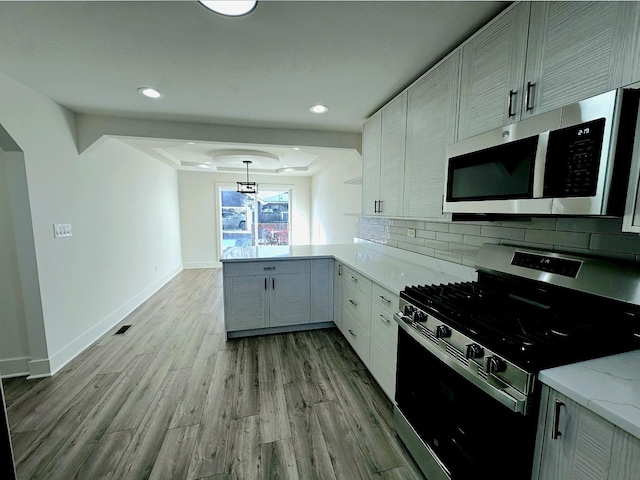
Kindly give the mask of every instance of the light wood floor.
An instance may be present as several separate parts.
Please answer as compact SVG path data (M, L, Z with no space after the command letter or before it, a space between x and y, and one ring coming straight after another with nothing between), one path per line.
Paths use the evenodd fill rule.
M4 379L10 425L19 479L248 479L423 479L421 474L393 433L391 404L337 329L331 329L224 341L221 273L219 269L184 270L116 327L53 377L39 380ZM112 335L121 324L134 326L123 335Z

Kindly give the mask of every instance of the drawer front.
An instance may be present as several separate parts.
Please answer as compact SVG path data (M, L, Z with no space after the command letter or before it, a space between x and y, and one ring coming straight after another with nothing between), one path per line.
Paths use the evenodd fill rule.
M343 283L343 310L348 312L358 321L359 321L365 330L370 331L371 299L360 291L347 283Z
M397 363L395 359L391 360L385 355L381 355L379 352L379 348L374 341L371 343L370 360L368 367L370 371L382 389L392 401L395 401L396 371L396 365Z
M223 275L229 277L234 276L257 275L288 274L292 274L311 273L310 260L280 260L274 261L271 260L267 261L233 262L227 262L223 263Z
M350 284L369 297L371 296L372 281L366 277L352 269L343 265L342 272L343 280L345 284Z
M379 305L383 307L392 313L397 312L399 308L399 297L386 289L375 283L372 283L372 292L371 297L374 305Z
M348 311L343 311L343 328L344 336L367 367L369 363L370 335Z
M370 331L372 340L379 344L380 347L392 357L395 358L397 350L398 326L393 317L388 310L378 305L374 304L372 308L371 321L371 327Z

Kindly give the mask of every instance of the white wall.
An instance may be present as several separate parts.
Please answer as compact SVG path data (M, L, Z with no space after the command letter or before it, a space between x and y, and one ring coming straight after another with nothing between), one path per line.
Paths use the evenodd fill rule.
M362 157L356 152L352 151L341 154L337 153L335 158L323 158L319 164L321 170L312 177L311 191L312 195L312 219L311 240L313 244L331 244L352 243L356 233L357 216L346 216L345 213L359 213L361 209L361 203L362 189L361 185L346 184L343 182L362 176Z
M229 185L235 188L237 180L245 180L246 175L238 174L178 171L182 241L182 255L185 268L219 267L219 235L216 209L217 205L218 185ZM310 244L311 206L311 181L309 177L291 177L255 175L250 172L250 180L259 183L259 189L267 190L269 185L290 186L292 190L290 219L292 232L291 243L295 245Z
M0 73L0 123L24 152L41 301L49 360L30 366L31 374L37 376L55 372L153 293L181 269L177 174L175 170L143 155L115 140L110 140L82 156L78 155L74 141L75 123L73 114L49 99ZM53 239L53 223L71 223L73 237Z

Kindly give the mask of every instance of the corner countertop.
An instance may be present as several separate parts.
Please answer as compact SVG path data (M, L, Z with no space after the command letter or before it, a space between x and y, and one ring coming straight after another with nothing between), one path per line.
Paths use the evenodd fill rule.
M397 249L376 243L363 241L351 244L282 246L248 247L237 247L226 250L221 259L222 264L233 262L260 261L295 259L333 258L359 272L397 295L408 285L425 285L476 280L476 273L473 268L443 260Z
M544 370L540 372L539 379L545 384L607 420L632 435L640 439L640 350L629 352Z

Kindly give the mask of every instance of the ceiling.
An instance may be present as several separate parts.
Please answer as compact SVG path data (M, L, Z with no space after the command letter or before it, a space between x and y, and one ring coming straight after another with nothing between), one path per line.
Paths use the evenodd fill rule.
M416 1L284 1L262 0L249 16L230 19L208 11L195 1L161 2L140 1L0 2L0 71L77 113L152 120L162 120L243 127L312 130L335 132L360 132L365 119L508 5L510 2ZM281 146L214 143L135 138L121 141L181 168L213 170L225 167L217 150L258 150L280 157L276 163L257 159L256 167L273 174L295 165L302 176L312 174L311 164L324 153L301 144L300 149L283 151ZM156 101L137 94L138 87L151 86L164 94ZM309 106L318 103L326 104L330 111L321 115L309 113ZM237 159L239 170L245 168Z

